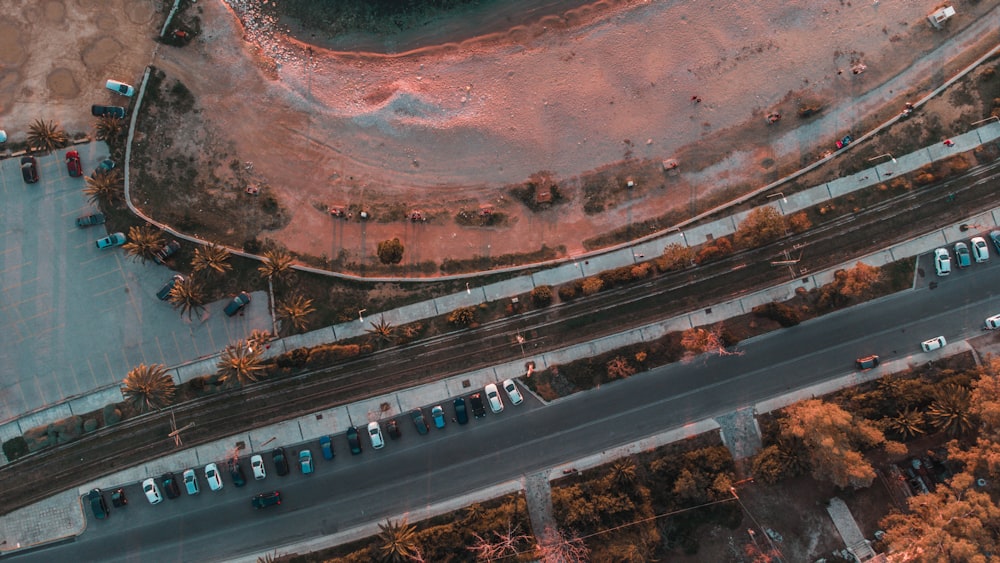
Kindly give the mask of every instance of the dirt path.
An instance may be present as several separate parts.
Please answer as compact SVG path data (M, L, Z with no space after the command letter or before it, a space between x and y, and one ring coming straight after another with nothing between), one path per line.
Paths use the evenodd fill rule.
M532 527L532 533L540 544L544 544L551 540L552 532L557 529L557 523L552 513L553 508L551 494L551 488L547 470L525 476L525 488L526 502Z

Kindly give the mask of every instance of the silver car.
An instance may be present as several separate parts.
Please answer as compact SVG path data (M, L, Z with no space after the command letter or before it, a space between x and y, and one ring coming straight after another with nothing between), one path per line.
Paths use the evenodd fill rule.
M494 414L498 414L503 411L504 406L496 384L491 383L485 386L484 391L491 409Z

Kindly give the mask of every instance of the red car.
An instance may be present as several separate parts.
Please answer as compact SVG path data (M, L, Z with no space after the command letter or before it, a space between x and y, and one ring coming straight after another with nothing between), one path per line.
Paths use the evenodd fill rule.
M82 166L78 151L73 150L66 153L66 163L69 174L73 177L82 177Z

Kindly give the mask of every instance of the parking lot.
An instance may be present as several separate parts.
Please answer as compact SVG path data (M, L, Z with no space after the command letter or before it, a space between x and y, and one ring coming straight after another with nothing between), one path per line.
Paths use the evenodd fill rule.
M229 318L222 314L225 300L207 305L205 318L186 319L154 295L172 273L166 266L129 261L120 248L98 249L93 241L108 234L104 224L84 229L76 227L74 218L95 211L82 192L86 180L70 177L64 162L65 148L38 158L39 183L25 184L16 157L0 161L0 192L5 210L0 216L0 322L4 337L0 342L0 421L8 421L20 415L96 389L114 388L131 368L141 363L161 363L169 366L217 353L226 345L255 329L270 329L266 293L257 293L242 314ZM88 176L109 151L104 143L90 143L70 148L80 152L84 173Z

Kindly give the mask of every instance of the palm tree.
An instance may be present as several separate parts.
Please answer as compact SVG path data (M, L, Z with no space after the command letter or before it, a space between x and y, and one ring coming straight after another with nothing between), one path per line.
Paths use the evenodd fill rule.
M226 383L232 382L244 385L257 381L263 376L264 366L261 360L262 348L253 346L242 339L225 348L217 365L217 374L221 382Z
M257 268L262 278L268 279L279 280L286 276L290 273L293 259L292 256L282 249L272 249L264 252L265 261Z
M91 203L100 203L108 205L118 200L122 199L124 186L122 178L117 169L98 173L86 178L86 186L83 190Z
M372 327L371 329L366 329L366 332L370 334L372 339L377 345L381 345L382 343L391 344L395 339L395 329L396 327L384 320L384 317L381 317L378 323L370 323Z
M952 384L945 386L943 390L939 392L927 411L927 416L931 424L937 429L945 432L950 436L955 436L964 433L972 428L972 421L969 409L969 392L967 388Z
M180 309L182 314L187 314L189 318L195 313L203 309L203 305L205 301L205 295L203 289L192 277L188 277L181 280L176 281L169 295L169 300L175 309Z
M626 458L615 462L612 466L609 476L616 485L623 488L628 487L635 483L636 477L636 466L632 460Z
M379 524L380 532L378 536L380 543L378 547L379 559L389 563L402 563L408 561L421 560L420 550L417 544L415 526L408 524L405 518L401 521L393 522L387 519L385 524Z
M43 148L49 151L66 146L68 143L68 137L65 131L51 121L47 123L40 119L36 119L29 127L27 139L29 146L37 148Z
M165 366L158 364L148 366L141 364L128 372L123 381L123 393L125 400L133 405L141 412L146 412L150 410L163 408L169 405L173 398L176 388L172 378L166 371Z
M288 301L283 303L278 306L278 315L290 324L294 330L301 332L306 330L308 323L306 317L315 311L312 305L312 300L297 294L290 297Z
M144 224L140 226L133 226L129 228L128 242L123 245L123 250L134 259L140 261L144 264L149 260L153 259L156 253L163 249L165 243L159 230L154 228L148 224Z
M205 271L207 273L213 273L223 274L232 269L232 265L228 263L230 257L230 253L226 248L210 243L208 246L196 248L191 263L192 271L197 272Z
M97 139L102 140L111 140L121 135L125 128L125 122L123 119L109 115L104 115L99 118L96 123Z
M925 418L922 412L907 408L900 411L894 416L885 418L886 428L902 437L904 440L924 433L924 428Z

